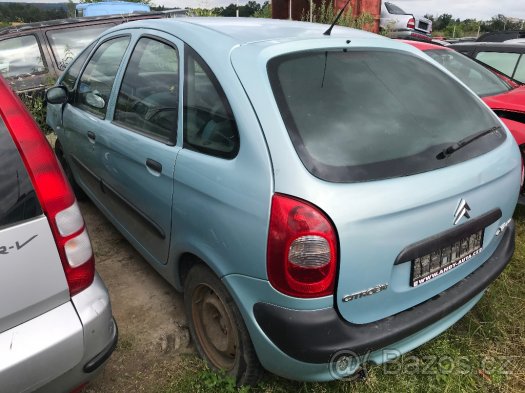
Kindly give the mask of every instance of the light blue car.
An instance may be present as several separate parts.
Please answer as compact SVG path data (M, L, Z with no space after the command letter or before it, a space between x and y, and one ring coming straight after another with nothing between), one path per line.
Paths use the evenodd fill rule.
M296 380L329 380L353 375L364 362L383 363L428 341L455 323L479 301L488 285L497 278L514 253L514 231L512 216L519 193L522 164L516 143L503 124L475 94L442 67L411 46L362 31L335 27L330 35L323 34L329 26L276 20L217 18L137 21L108 30L81 54L48 94L48 122L58 134L56 151L78 192L83 190L142 255L173 286L183 292L191 333L199 353L215 368L225 369L241 383L254 383L263 369Z

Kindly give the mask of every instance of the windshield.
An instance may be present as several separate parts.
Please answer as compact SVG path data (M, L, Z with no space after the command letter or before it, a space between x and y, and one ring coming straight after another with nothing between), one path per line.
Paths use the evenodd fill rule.
M428 50L424 52L442 65L464 83L477 94L482 97L495 95L504 93L511 90L510 86L494 73L471 59L455 51L442 49Z
M387 9L390 14L399 15L407 15L407 13L399 7L394 4L386 2L385 1L385 5Z
M500 125L497 118L463 86L425 60L405 52L382 50L360 50L350 51L345 49L301 52L276 57L268 63L270 82L283 119L296 150L306 168L319 178L337 182L349 182L381 179L418 173L454 164L485 153L501 143L506 134L497 132L481 138L446 159L436 158L444 148L482 130Z

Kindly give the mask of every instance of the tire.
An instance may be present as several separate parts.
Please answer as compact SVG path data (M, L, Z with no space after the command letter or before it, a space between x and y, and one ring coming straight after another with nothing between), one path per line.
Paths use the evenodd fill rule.
M243 319L233 299L216 275L206 265L198 264L190 270L184 284L184 303L191 336L199 353L206 361L212 369L222 370L233 377L238 385L255 385L260 378L262 370Z
M85 193L77 183L75 180L70 167L65 158L60 142L57 140L55 144L55 153L63 169L67 179L69 182L78 201L82 201L87 199L87 195Z

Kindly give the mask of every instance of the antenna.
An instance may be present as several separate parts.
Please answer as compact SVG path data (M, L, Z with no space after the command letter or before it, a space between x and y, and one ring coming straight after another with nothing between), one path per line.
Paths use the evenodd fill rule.
M330 36L333 28L338 21L350 2L350 0L347 0L347 1L343 8L341 8L335 19L331 25L323 34L323 35Z

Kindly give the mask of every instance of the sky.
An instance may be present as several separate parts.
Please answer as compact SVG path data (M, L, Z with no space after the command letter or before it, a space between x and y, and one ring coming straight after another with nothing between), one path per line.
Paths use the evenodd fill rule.
M391 0L389 1L401 7L404 11L420 15L431 14L435 16L445 13L452 14L454 18L458 18L462 19L471 18L481 20L488 20L493 16L500 14L510 17L525 19L525 0ZM240 5L245 4L248 0L152 0L153 4L171 7L192 7L211 8L219 6L226 6L237 1ZM63 2L67 0L21 0L24 2ZM283 1L287 2L290 0L272 0L275 1ZM291 0L294 1L305 1L303 0ZM256 0L261 3L263 0ZM79 0L73 0L75 3ZM9 1L17 1L15 0L6 0Z
M483 20L488 20L493 16L500 14L510 17L525 19L525 0L388 0L399 6L407 12L413 13L417 15L433 14L435 16L445 13L452 14L454 18L458 18L462 19L471 18ZM235 0L153 0L154 3L167 6L211 8L217 6L225 6L235 2ZM240 5L245 3L249 0L238 0ZM288 2L288 0L272 0L275 1L283 1ZM303 0L294 0L297 1L305 1Z

